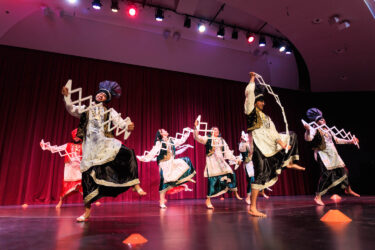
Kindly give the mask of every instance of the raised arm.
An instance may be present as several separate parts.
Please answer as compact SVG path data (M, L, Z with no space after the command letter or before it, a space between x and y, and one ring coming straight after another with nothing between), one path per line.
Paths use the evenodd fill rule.
M206 136L200 136L199 133L198 128L197 130L198 124L198 120L196 120L194 124L194 130L193 135L195 140L200 143L202 144L206 144L208 139Z
M307 124L304 125L304 126L306 130L304 136L305 141L312 141L316 134L317 130L314 128L313 128Z
M62 92L61 92L64 97L64 100L66 108L69 114L77 118L80 118L82 112L78 112L81 110L85 109L85 105L83 105L80 107L76 105L72 105L71 103L71 99L70 97L68 88L64 86L62 89Z
M194 134L194 139L198 142L202 144L206 144L208 139L206 136L203 136L199 135L199 133L197 129L195 127L194 131L193 136Z
M250 75L250 80L245 90L245 95L246 97L244 105L244 111L246 115L250 114L253 110L254 109L255 93L254 95L255 87L255 73L251 72Z

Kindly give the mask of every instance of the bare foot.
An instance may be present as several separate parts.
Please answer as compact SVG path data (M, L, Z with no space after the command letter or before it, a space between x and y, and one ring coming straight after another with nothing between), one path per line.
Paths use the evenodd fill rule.
M262 194L264 198L269 199L269 196L263 192Z
M360 197L360 195L356 193L349 187L346 189L345 188L345 193L356 197Z
M144 196L148 194L141 188L139 184L138 184L133 187L133 191L135 190L140 196Z
M297 164L289 164L285 167L292 169L300 170L301 171L305 171L305 168L300 166Z
M249 198L248 196L245 200L245 201L249 206L251 203L250 196Z
M55 208L57 209L61 208L62 204L62 200L60 200L58 204L57 204Z
M321 199L321 197L317 196L314 198L315 203L321 206L324 206L325 205Z
M267 217L267 215L258 211L256 208L250 208L250 210L248 212L249 214L255 217Z
M160 208L164 209L168 207L165 205L165 201L160 201Z
M242 200L244 199L240 197L238 193L239 192L235 192L235 195L238 200Z
M90 214L87 214L86 212L80 216L75 220L78 222L84 222L88 221L88 220L90 216Z
M214 208L210 200L208 198L205 203L206 203L206 207L209 209L213 209Z

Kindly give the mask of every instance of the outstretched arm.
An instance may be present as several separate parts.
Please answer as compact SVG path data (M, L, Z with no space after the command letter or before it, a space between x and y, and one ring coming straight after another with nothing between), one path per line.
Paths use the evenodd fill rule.
M335 136L333 136L334 139L337 144L354 144L359 143L359 140L355 137L354 136L352 140L350 140L342 139Z
M153 160L153 159L159 155L161 149L162 143L159 141L157 141L155 145L153 147L150 152L145 151L147 152L142 156L137 156L138 159L143 162L149 162Z
M241 161L240 157L237 157L233 155L233 151L231 151L229 147L223 138L224 150L224 157L225 159L233 162L238 164L239 166Z
M254 107L255 96L254 92L255 88L255 73L251 72L250 73L250 80L245 90L245 95L246 97L244 105L245 114L247 115L251 113L253 111Z
M53 153L60 152L65 150L67 146L67 144L62 145L60 146L56 146L58 145L51 146L49 142L45 143L43 139L40 143L40 145L43 150L47 150L52 152Z
M181 146L181 145L185 143L188 138L190 134L190 132L189 131L185 131L185 132L180 139L175 139L174 142L175 147Z
M112 123L116 126L117 126L122 129L126 128L127 126L130 131L129 127L131 127L128 125L133 125L133 130L134 128L134 124L129 120L131 119L122 119L121 115L115 110L112 107L110 112L112 119Z

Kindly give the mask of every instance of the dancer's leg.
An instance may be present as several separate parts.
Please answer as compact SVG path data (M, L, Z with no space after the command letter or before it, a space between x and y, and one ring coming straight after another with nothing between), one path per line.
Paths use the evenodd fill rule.
M251 197L251 203L250 207L249 214L256 217L266 217L266 214L262 213L257 210L257 206L256 205L257 199L259 192L259 190L252 188Z

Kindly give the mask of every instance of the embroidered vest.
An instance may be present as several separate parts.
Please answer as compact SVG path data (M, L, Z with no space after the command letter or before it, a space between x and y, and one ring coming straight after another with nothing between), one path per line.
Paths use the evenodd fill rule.
M206 156L212 156L210 155L214 154L215 150L215 147L212 147L212 139L210 139L212 138L208 139L205 145L206 151ZM222 146L222 151L224 156L224 146ZM222 144L224 144L222 137L221 139L220 137Z
M250 132L261 127L262 125L262 120L260 114L261 111L256 108L256 106L250 114L246 115L247 123L247 131Z
M171 148L171 152L170 150L160 150L160 154L157 157L157 163L169 160L172 156L175 156L175 146L172 146ZM167 145L162 143L162 149L167 149ZM170 138L169 141L170 142L172 142Z
M77 129L77 137L82 138L80 139L84 140L86 135L86 131L89 119L89 115L88 111L86 112L81 114L80 121L79 125ZM104 133L106 137L113 138L114 136L113 131L109 132L108 129L108 125L107 123L104 127ZM106 113L104 116L104 121L107 121L109 117L109 113ZM104 106L104 108L106 112L106 108Z
M319 130L318 130L314 137L312 141L308 142L308 145L314 150L324 150L326 148L326 144L323 136L321 131Z
M251 161L249 157L249 151L246 150L245 152L240 152L242 156L244 163L247 163Z

